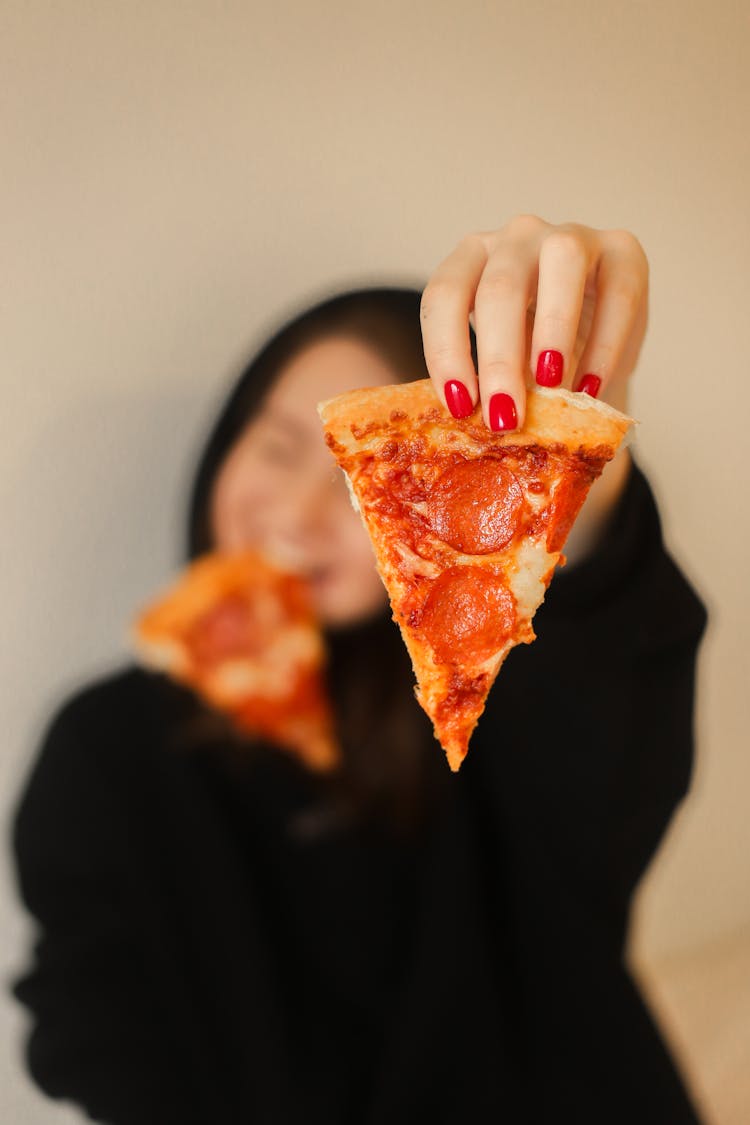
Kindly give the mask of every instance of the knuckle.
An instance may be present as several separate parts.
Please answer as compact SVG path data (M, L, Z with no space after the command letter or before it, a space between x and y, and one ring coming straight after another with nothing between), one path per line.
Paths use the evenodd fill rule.
M508 268L498 268L484 274L477 290L476 299L477 303L494 303L500 301L505 301L517 295L520 291L519 281L514 272Z
M545 311L537 315L536 320L544 332L545 329L551 329L568 333L577 325L577 318L569 311L554 308Z
M632 258L644 272L648 272L648 258L642 245L636 236L630 231L623 229L617 229L608 232L608 239L613 248L625 256Z
M606 370L608 366L619 353L619 348L614 341L608 340L597 341L591 361L596 371L602 370Z
M457 371L461 370L467 361L471 362L470 356L463 353L460 349L445 341L439 341L429 348L429 365L430 373L441 378L448 376L455 377Z
M523 213L515 216L509 220L505 227L506 230L518 236L535 235L547 226L544 220L535 214L527 213Z
M423 292L420 303L420 316L424 322L455 299L457 291L455 284L445 279L437 278L429 281Z
M566 262L582 268L586 266L587 256L586 248L580 235L575 230L554 230L548 234L543 243L541 253L543 257Z
M644 293L644 285L638 277L632 274L622 274L612 282L612 297L620 304L625 306L629 313L634 314L640 303Z
M612 341L599 340L591 352L586 368L599 375L603 380L607 379L616 366L621 353L621 347Z
M467 248L472 250L485 251L488 242L492 236L492 232L480 231L472 231L465 235L459 244L459 248Z
M480 377L497 385L509 384L517 374L517 368L509 359L496 355L482 357L480 363Z

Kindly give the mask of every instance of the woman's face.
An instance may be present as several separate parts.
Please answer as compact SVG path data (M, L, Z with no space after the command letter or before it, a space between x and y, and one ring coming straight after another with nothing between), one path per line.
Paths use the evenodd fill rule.
M217 476L211 499L211 522L214 546L221 551L257 547L279 562L301 571L309 578L314 606L323 625L344 626L366 618L385 605L385 592L376 571L371 547L360 517L351 504L343 475L337 468L325 443L316 404L355 387L391 384L395 379L394 372L362 342L344 337L330 337L310 345L289 362L270 389L261 408L231 448Z

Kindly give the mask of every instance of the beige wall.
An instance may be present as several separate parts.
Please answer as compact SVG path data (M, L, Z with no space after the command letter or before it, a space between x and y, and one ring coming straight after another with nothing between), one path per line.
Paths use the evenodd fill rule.
M641 457L663 502L669 541L713 610L700 676L700 752L694 790L641 894L638 943L652 955L709 941L750 923L748 707L747 474L750 145L747 5L739 2L453 2L277 0L274 5L230 0L4 0L0 12L2 99L2 458L4 634L18 640L2 671L5 743L2 791L9 807L49 710L72 685L121 661L123 622L179 557L184 486L200 437L241 357L271 322L322 287L353 279L420 278L469 230L496 226L518 210L636 231L652 258L652 323L634 394ZM78 1120L77 1115L46 1104L25 1084L15 1057L20 1015L3 1006L0 1116L17 1124ZM8 972L18 964L28 927L14 906L4 874L2 948L9 950Z

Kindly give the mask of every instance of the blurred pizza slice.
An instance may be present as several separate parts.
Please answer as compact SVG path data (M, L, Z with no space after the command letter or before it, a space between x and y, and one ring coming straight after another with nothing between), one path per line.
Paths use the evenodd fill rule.
M319 406L328 445L345 473L373 544L377 565L414 667L417 699L430 718L453 771L459 768L495 677L512 646L535 640L531 622L562 557L564 543L592 483L615 453L632 420L587 395L558 390L530 389L524 429L508 434L491 433L484 424L479 408L468 418L456 421L439 403L429 379L411 383L352 391Z
M325 771L337 765L339 753L333 733L333 721L324 681L325 650L322 637L313 615L304 578L273 566L256 551L206 554L189 565L172 587L139 615L133 626L134 649L143 664L191 688L207 703L230 716L237 729L252 737L262 738L294 752L311 770Z

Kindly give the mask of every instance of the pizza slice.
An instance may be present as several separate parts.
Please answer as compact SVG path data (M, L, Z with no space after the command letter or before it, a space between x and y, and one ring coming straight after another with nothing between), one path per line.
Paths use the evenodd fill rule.
M377 564L414 667L417 699L428 715L453 771L459 768L492 684L511 647L535 640L531 622L562 557L562 547L591 485L614 455L632 420L585 394L539 388L528 391L526 426L520 431L499 435L487 430L478 407L467 419L456 420L441 405L429 380L349 392L319 406L327 443L346 476L373 543Z
M325 656L323 641L312 612L305 582L299 575L277 568L255 551L207 554L190 564L169 590L140 614L132 627L134 648L142 663L190 687L210 705L230 716L236 728L252 737L263 737L294 752L309 768L321 771L334 767L339 759L333 732L332 714L325 689L323 671Z

